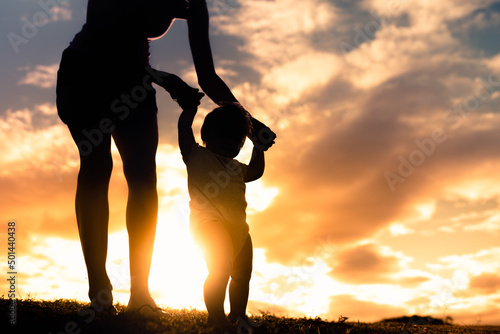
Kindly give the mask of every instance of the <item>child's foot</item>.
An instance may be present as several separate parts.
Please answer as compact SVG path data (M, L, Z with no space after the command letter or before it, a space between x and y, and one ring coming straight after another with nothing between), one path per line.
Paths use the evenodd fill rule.
M268 333L267 329L261 323L257 323L245 315L241 316L237 316L229 314L228 318L231 323L237 328L237 332L240 333L259 334L263 334Z
M207 323L207 327L211 327L212 329L212 333L223 334L231 334L236 333L236 327L229 322L225 316L220 318L215 319L211 317L209 317Z
M229 325L216 326L212 326L211 329L211 333L214 334L238 334L236 325L227 324Z

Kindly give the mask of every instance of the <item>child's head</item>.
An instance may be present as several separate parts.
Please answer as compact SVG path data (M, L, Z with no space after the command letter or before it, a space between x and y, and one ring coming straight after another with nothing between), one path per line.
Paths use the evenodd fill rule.
M206 116L201 129L201 137L208 147L213 149L218 153L233 158L238 154L242 147L246 136L251 132L251 123L249 113L238 103L230 103L216 108Z

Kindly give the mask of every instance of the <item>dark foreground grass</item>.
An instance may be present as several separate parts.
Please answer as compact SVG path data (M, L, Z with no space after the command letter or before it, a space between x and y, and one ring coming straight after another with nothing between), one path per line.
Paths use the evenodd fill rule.
M0 298L0 304L1 322L0 333L30 333L75 334L90 333L94 334L123 333L167 334L185 333L200 334L211 333L205 325L207 315L204 311L166 309L168 316L156 321L149 321L123 312L125 307L121 305L116 306L120 314L108 320L96 320L87 315L78 314L89 305L77 301L64 299L49 301L28 299L22 300L17 300L15 314L10 312L11 300ZM349 322L342 319L336 322L324 321L319 318L292 318L278 317L268 314L264 314L252 318L256 323L260 323L267 333L306 334L321 334L332 333L351 334L364 333L387 334L416 334L424 333L429 334L454 333L459 334L500 333L500 327L475 326L435 325L419 325L395 323L367 323ZM16 324L12 325L8 323L14 315ZM241 333L247 333L244 329Z

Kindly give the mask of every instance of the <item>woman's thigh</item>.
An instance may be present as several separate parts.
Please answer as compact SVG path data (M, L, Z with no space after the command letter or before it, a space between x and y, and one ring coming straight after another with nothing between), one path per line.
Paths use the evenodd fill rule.
M106 156L110 155L111 133L113 125L111 120L100 116L106 111L106 104L95 99L89 102L87 93L75 87L58 87L57 96L57 105L58 113L61 119L68 127L74 141L78 148L82 160L88 160L93 157Z
M113 126L113 120L108 117L113 93L97 80L97 70L80 55L67 48L63 53L60 66L57 74L56 103L59 117L68 127L74 140L78 147L81 158L96 156L109 153Z
M156 174L156 165L155 161L159 137L158 130L157 110L154 91L144 100L138 103L136 107L130 110L126 117L114 121L114 126L112 134L113 138L121 156L123 163L125 175L130 181L134 179L154 178Z

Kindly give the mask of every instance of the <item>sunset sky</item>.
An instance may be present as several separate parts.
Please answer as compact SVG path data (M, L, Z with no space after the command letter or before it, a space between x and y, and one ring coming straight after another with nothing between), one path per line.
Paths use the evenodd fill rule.
M484 0L358 0L207 0L211 17L211 41L217 72L254 116L270 126L279 135L275 145L266 154L266 171L261 179L247 185L248 218L255 249L254 272L251 285L249 313L267 311L279 315L317 317L335 321L341 316L365 322L412 314L452 317L457 324L500 324L500 2ZM6 224L15 220L17 227L18 292L21 297L86 299L88 285L74 214L74 196L79 163L77 151L66 127L58 118L55 106L55 78L62 51L85 22L86 0L1 0L0 83L0 207L2 262L7 263ZM188 231L188 200L186 174L177 143L176 123L181 109L158 87L160 142L157 158L160 211L150 283L153 296L162 306L203 308L202 287L206 272L202 258ZM113 147L115 162L110 191L110 225L108 266L117 301L127 303L129 285L127 237L124 218L127 190L118 153ZM166 36L151 43L151 66L177 74L193 86L197 85L184 21L176 21ZM201 120L215 105L205 97L195 121L195 133L199 133ZM251 146L248 142L238 158L245 163L250 158ZM7 281L2 278L0 295L7 296ZM102 77L112 85L114 77Z

